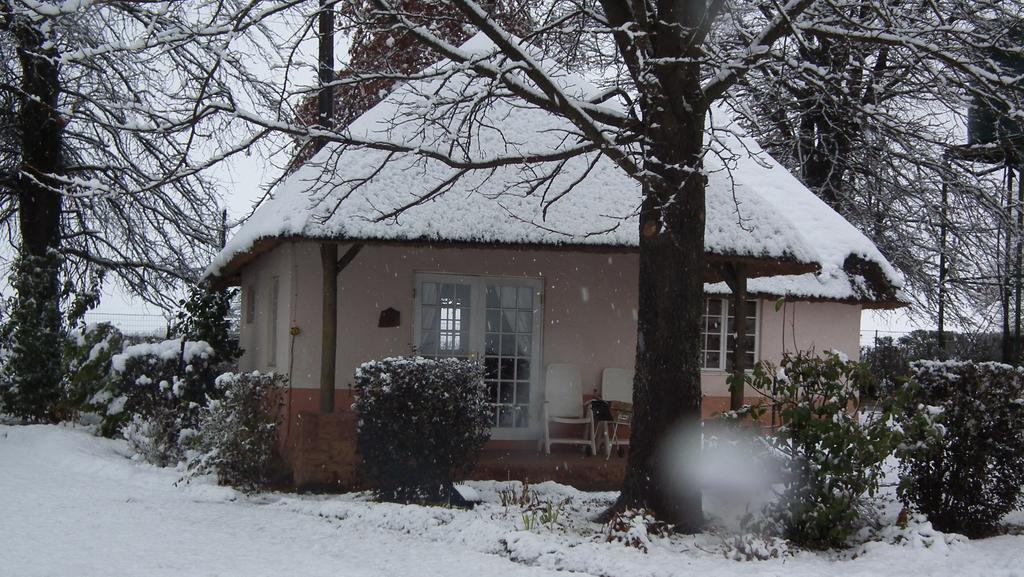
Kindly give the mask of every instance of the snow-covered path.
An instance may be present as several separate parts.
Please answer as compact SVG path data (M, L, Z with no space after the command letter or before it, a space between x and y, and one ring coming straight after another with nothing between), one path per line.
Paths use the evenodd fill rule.
M868 542L851 561L832 554L803 553L763 562L736 562L723 558L720 538L710 535L657 539L648 555L604 540L587 518L587 511L611 498L610 494L590 494L551 484L535 489L552 498L574 497L565 519L572 530L519 531L518 514L510 514L496 503L495 490L506 485L494 482L475 485L488 502L473 511L369 503L356 494L328 497L270 495L251 500L205 482L175 487L178 473L129 461L124 443L92 437L86 431L52 426L0 427L0 576L135 577L168 576L344 576L443 577L581 575L617 577L722 576L906 576L911 575L1024 577L1024 536L1007 536L946 544L941 534L933 547Z
M555 572L522 566L501 557L416 539L384 530L346 531L316 516L282 510L274 506L224 501L231 492L208 485L175 488L177 473L137 464L118 452L124 445L57 427L1 427L0 432L0 574L21 576L134 576L138 577L163 576L378 576L535 575Z

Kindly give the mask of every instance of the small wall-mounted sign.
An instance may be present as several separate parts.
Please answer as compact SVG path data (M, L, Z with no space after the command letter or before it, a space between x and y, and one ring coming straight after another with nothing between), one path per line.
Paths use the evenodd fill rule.
M390 307L381 311L379 317L378 327L383 328L392 328L400 326L400 311Z

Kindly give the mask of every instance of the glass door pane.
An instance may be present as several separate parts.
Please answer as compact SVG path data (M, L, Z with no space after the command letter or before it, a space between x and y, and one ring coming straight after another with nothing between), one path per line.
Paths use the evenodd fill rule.
M505 286L488 282L485 289L484 357L485 379L489 389L490 401L494 411L494 426L502 428L526 428L530 426L531 388L532 373L535 369L532 362L534 330L535 296L532 287L514 286Z
M443 357L448 356L468 358L470 353L470 330L471 288L469 284L422 281L420 285L420 325L419 354L428 357Z

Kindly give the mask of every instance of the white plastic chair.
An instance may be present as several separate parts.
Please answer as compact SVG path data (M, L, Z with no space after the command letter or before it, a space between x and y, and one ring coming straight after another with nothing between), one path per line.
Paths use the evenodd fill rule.
M606 458L610 458L614 446L629 446L629 439L619 439L619 431L621 427L630 427L632 414L632 396L634 375L633 371L619 368L605 368L602 374L601 399L611 404L612 421L602 421L597 424L597 431L600 445L604 447L606 454Z
M583 403L583 387L580 369L577 365L556 363L547 366L545 385L545 401L543 411L544 435L538 445L538 449L542 444L545 454L550 454L550 447L554 444L562 444L583 445L590 448L591 454L596 454L596 446L593 416L588 405ZM578 425L584 425L583 437L551 437L550 423Z

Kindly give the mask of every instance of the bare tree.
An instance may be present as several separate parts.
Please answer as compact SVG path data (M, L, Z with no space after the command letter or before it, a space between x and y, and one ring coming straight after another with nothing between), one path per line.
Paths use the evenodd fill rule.
M97 3L56 3L4 0L0 2L0 115L0 223L18 257L14 272L17 297L11 309L16 321L9 345L15 353L7 374L8 409L35 418L46 418L53 402L36 403L28 413L17 399L44 389L51 398L59 381L59 340L63 326L60 311L64 281L81 284L90 271L110 270L132 291L155 304L172 305L177 282L196 280L200 269L220 244L222 224L219 194L201 171L246 147L261 134L220 112L240 101L261 111L277 98L270 85L247 67L253 56L272 64L277 55L261 49L258 36L273 36L264 25L267 15L287 9L288 3L268 7L235 1L160 3L117 1ZM18 364L28 357L37 357L28 365Z
M1006 182L991 170L1016 163L1012 143L966 147L967 110L978 103L1006 113L1020 109L1021 91L1012 79L1019 71L991 66L995 53L1020 58L1020 2L941 1L928 3L848 2L842 12L833 8L834 13L856 23L855 33L845 36L828 27L808 28L806 33L782 45L777 56L763 62L744 79L736 93L748 127L774 156L789 166L802 181L867 234L906 275L908 292L917 303L914 313L921 318L955 324L972 330L988 330L977 322L980 313L1000 299L995 286L1006 268L1003 240L1016 229L1006 196Z

